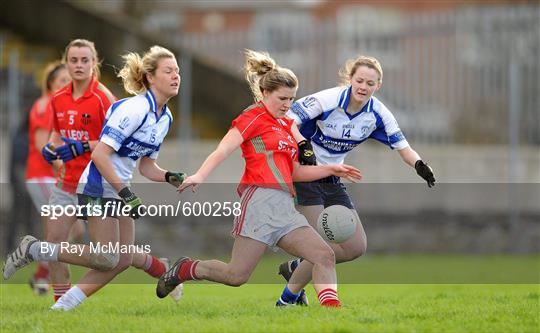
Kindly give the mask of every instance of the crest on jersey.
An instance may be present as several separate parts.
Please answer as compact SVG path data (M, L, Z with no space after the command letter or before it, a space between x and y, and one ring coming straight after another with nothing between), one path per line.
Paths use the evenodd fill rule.
M129 117L125 116L127 117L124 117L121 121L119 125L119 128L123 130L129 126Z
M91 118L90 114L86 113L85 112L82 116L82 123L85 125L89 125L91 122Z

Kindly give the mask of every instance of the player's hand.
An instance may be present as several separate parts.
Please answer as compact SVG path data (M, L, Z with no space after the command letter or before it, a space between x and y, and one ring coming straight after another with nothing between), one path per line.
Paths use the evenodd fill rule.
M140 211L142 207L142 203L141 199L136 196L131 190L130 188L126 186L121 190L118 193L125 205L131 208L129 213L130 215L133 219L138 219L140 216Z
M197 174L195 174L185 178L182 184L178 187L177 192L181 193L188 187L192 187L192 192L196 192L199 186L204 180L204 178Z
M299 152L298 159L300 164L303 165L317 165L316 159L311 142L307 140L303 140L298 143Z
M352 166L345 164L333 164L335 165L330 165L328 166L332 168L332 171L333 175L338 177L347 179L352 182L356 183L360 181L363 177L361 171L358 169Z
M61 138L65 143L65 145L58 147L55 151L59 158L63 160L63 162L67 162L87 152L90 152L90 146L88 141L80 141L69 138L63 137Z
M176 188L178 188L182 183L186 177L186 174L181 172L173 172L167 171L165 175L165 181L169 183L175 187Z
M42 149L41 153L45 160L50 164L52 164L53 161L58 159L58 155L56 154L55 149L52 143L47 143Z
M435 180L432 168L425 163L421 160L417 160L415 164L415 167L417 174L425 180L426 180L428 187L432 188L435 184Z

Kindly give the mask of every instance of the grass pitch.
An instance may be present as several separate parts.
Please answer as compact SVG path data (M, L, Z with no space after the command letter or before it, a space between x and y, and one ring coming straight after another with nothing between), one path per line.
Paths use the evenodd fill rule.
M354 265L340 265L339 273L346 281L357 272L363 284L344 283L339 286L339 294L344 306L340 309L324 309L317 305L316 296L312 288L307 288L312 306L304 307L274 308L274 304L283 287L275 273L276 263L282 259L269 257L260 264L252 281L262 281L235 288L212 284L186 283L184 298L177 305L169 298L161 300L155 296L155 282L132 268L119 279L122 284L111 284L89 299L74 311L63 313L49 311L53 297L35 297L25 283L32 269L28 268L16 274L15 284L0 285L1 332L98 332L121 331L176 332L474 332L540 332L540 288L538 282L538 257L490 257L478 262L479 258L448 256L403 256L398 257L372 257L362 265L362 258ZM498 284L476 284L476 279L487 278L485 269L470 272L469 284L434 284L444 272L434 272L432 284L371 284L380 273L379 279L400 270L396 265L409 268L420 262L423 267L430 262L448 268L447 275L458 267L480 267L485 260L497 264L492 269L509 273L496 276ZM528 275L534 283L516 283L516 273ZM522 272L512 267L521 261ZM456 280L468 277L461 271ZM411 273L405 273L407 279L413 279ZM75 275L80 275L83 271L77 270ZM510 282L521 284L504 284Z

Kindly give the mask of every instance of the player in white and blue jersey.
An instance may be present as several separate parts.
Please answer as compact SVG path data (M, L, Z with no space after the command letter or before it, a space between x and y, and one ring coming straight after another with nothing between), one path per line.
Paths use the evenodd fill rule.
M89 234L93 244L113 245L108 249L97 251L89 246L78 245L76 248L40 241L31 236L26 236L17 250L20 254L10 267L10 274L32 261L55 261L79 265L91 268L80 281L59 299L53 306L53 310L71 310L105 285L132 264L134 256L141 259L140 252L134 253L134 229L134 220L142 211L142 201L130 190L130 183L137 160L140 160L139 171L144 177L157 182L168 182L177 188L181 183L185 175L178 172L169 172L159 167L156 162L161 145L171 125L172 115L166 104L170 98L178 94L180 83L179 69L174 55L168 50L155 45L141 58L137 53L130 53L124 56L125 64L119 75L123 80L125 90L135 96L115 102L107 111L105 123L98 142L92 154L92 159L81 176L77 190L79 205L88 208L83 214L87 217ZM164 263L146 253L150 270L159 278L167 269Z
M293 104L286 116L295 120L299 130L294 134L299 144L299 159L301 164L317 164L322 165L342 163L349 152L368 139L374 139L397 151L405 163L415 168L417 172L427 183L430 188L434 185L435 180L432 170L409 145L395 118L385 105L373 95L381 87L383 74L380 63L373 57L360 56L356 59L349 60L340 74L343 85L318 92L300 99ZM344 205L357 213L345 186L338 177L329 177L315 182L295 184L297 192L298 210L305 215L312 226L316 226L317 219L324 208L333 205ZM282 303L292 303L308 305L303 288L311 279L311 263L298 259L280 265L279 273L289 282L281 298ZM360 222L355 233L347 242L339 244L330 244L336 254L336 262L345 262L353 260L365 253L367 244L366 235Z

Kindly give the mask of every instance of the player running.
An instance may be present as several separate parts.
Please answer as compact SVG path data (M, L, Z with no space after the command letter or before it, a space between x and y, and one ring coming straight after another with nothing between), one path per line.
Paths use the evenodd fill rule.
M241 197L241 213L235 220L233 231L235 238L230 262L226 263L216 260L195 260L183 257L159 280L156 293L162 299L180 283L189 280L203 279L239 287L247 281L268 246L281 248L291 254L300 256L313 263L312 272L316 291L323 306L340 306L337 294L337 283L335 269L335 260L331 249L309 225L304 217L294 207L294 194L293 181L308 181L334 175L357 180L361 178L360 170L346 165L299 166L297 162L297 145L291 133L292 120L284 118L295 96L298 85L297 79L293 72L277 65L268 54L246 50L246 76L255 98L256 103L249 107L232 122L232 127L222 140L215 151L211 153L196 173L186 178L179 188L180 192L189 187L195 190L219 164L240 146L247 166L237 190Z
M154 166L153 159L157 157L157 151L169 127L172 118L165 104L168 98L177 94L179 83L178 72L170 73L163 63L177 64L172 53L160 48L153 49L143 61L134 55L126 56L126 67L120 73L129 92L138 87L137 92L147 93L114 103L107 116L107 125L104 129L99 144L97 140L105 119L105 112L114 98L96 79L99 72L96 52L93 43L86 40L74 40L66 47L66 60L74 83L57 93L53 99L53 108L56 112L55 131L52 135L52 142L63 140L66 144L53 150L50 144L44 149L50 162L59 157L66 163L54 192L64 205L77 205L75 192L80 177L83 183L79 188L79 193L88 194L86 186L95 190L92 194L96 198L102 198L104 203L109 200L118 201L118 196L109 184L116 186L129 183L136 160L143 155L140 169L144 176L155 178L162 170ZM24 237L19 246L7 259L3 271L5 279L32 261L50 261L51 265L71 263L92 268L81 281L81 287L70 288L68 284L63 291L71 290L63 302L58 298L53 308L67 310L79 304L73 299L83 300L82 295L89 296L130 265L143 269L151 276L159 277L167 270L166 263L146 253L132 253L121 258L118 253L90 253L87 245L82 252L72 253L61 251L58 243L66 241L65 234L77 217L65 216L49 222L49 235L48 242L41 242L30 236ZM100 217L89 217L89 231L91 240L95 243L118 242L120 228L120 242L133 244L133 220L127 216L119 226L117 218L109 217L103 222ZM143 143L133 150L127 146L135 140L150 141L147 146ZM172 181L179 174L167 175L167 179L177 186L179 182ZM76 88L86 80L86 91ZM69 282L69 272L66 267L64 278ZM140 138L140 133L144 129L148 137ZM130 191L127 187L121 191L122 196ZM89 195L82 197L82 202L90 200ZM111 140L121 140L121 131L125 137L119 143ZM132 204L134 200L121 197ZM166 179L163 173L158 182ZM99 193L100 186L106 191ZM158 97L152 94L150 86ZM52 204L59 204L51 199ZM93 162L89 164L91 155Z
M435 179L431 167L424 163L418 153L412 149L402 133L396 120L386 106L373 95L382 85L383 72L379 61L371 57L361 56L355 59L348 60L340 73L342 86L324 90L300 99L293 104L287 114L299 127L300 132L295 128L295 138L299 143L299 160L301 164L318 165L341 164L349 152L363 142L370 138L374 139L397 151L405 163L415 168L418 175L424 179L429 187L435 186ZM298 195L298 209L307 219L312 226L316 227L317 219L324 208L333 205L343 205L353 210L358 215L344 184L342 184L339 177L332 176L312 182L295 184ZM308 305L303 288L312 280L312 263L298 259L280 265L279 272L289 282L280 299L289 304L299 304ZM337 263L351 261L365 253L367 245L366 237L362 224L358 223L357 231L349 240L340 244L329 244L334 251Z
M46 66L43 74L42 95L33 105L30 112L29 117L28 136L29 134L29 147L26 168L26 187L34 205L39 213L42 206L48 203L55 181L53 169L43 158L41 154L41 150L47 143L50 135L53 115L50 105L50 100L53 94L60 89L68 84L71 79L65 65L59 61L50 63ZM45 295L49 289L49 270L46 262L37 264L37 268L30 280L30 285L36 295ZM44 233L46 236L47 222L47 217L41 217Z

